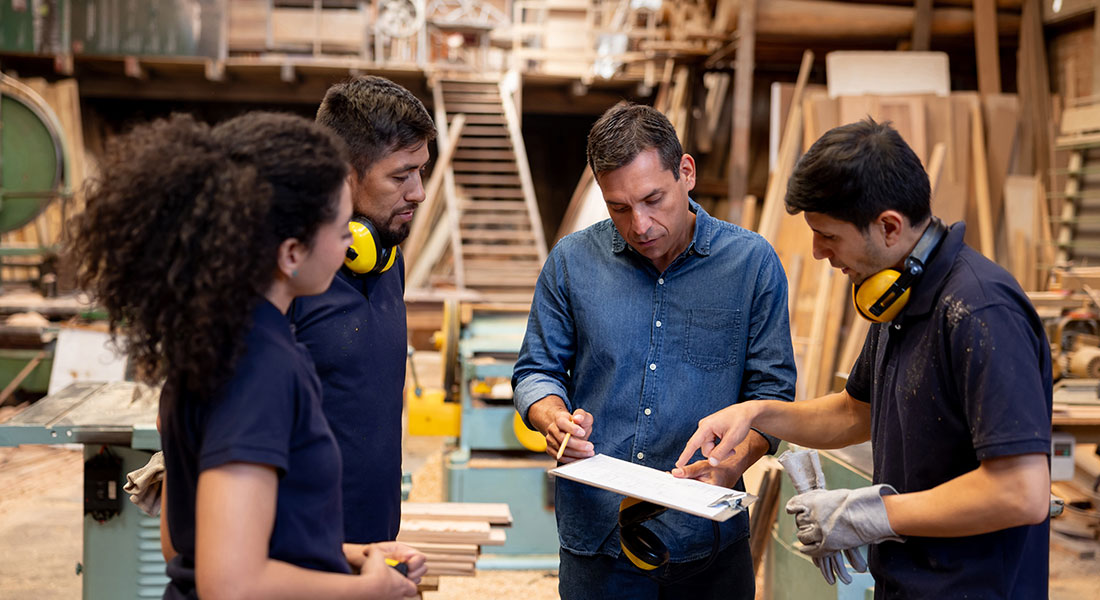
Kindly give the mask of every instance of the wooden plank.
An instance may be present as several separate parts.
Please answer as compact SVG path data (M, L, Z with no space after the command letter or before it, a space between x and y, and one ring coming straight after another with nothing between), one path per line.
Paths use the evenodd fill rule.
M490 240L531 240L534 236L532 231L520 231L514 230L492 229L453 228L458 232L461 232L462 239L471 239L483 241Z
M456 103L477 104L495 104L499 105L501 101L499 95L495 90L491 93L479 92L458 92L448 90L446 93L446 100Z
M511 150L477 150L461 149L455 155L455 161L480 160L514 160L514 152Z
M851 285L847 277L839 273L834 273L828 309L828 316L824 333L821 363L817 378L816 387L810 397L818 397L831 392L838 355L839 337L841 327L844 322L844 317L849 301Z
M520 256L524 255L531 256L538 256L537 249L534 247L533 242L527 245L505 244L492 245L482 244L465 244L463 249L466 256L485 255L497 255Z
M833 51L826 56L826 77L830 97L873 95L912 95L933 94L946 97L950 90L948 58L944 52L852 51Z
M997 15L995 0L974 0L974 28L979 90L982 96L1001 93L1001 87Z
M477 503L455 502L426 503L422 502L402 502L401 507L402 520L485 521L493 525L510 525L514 521L508 503Z
M928 51L930 45L932 10L932 0L915 0L915 5L914 9L915 13L913 30L911 41L912 50L917 52Z
M489 188L477 186L463 186L464 196L470 198L475 206L463 206L468 210L507 210L526 211L526 205L521 202L511 202L507 200L480 200L484 199L520 199L524 196L521 188Z
M502 110L501 103L498 98L497 104L481 103L448 102L447 109L449 113L484 114L502 115Z
M454 555L469 555L476 556L479 552L478 544L453 544L433 542L418 542L412 546L425 554L432 553L438 553Z
M1066 107L1063 111L1059 130L1062 135L1072 135L1100 131L1100 103Z
M991 260L995 260L994 255L994 237L985 144L985 140L980 105L977 101L970 104L971 128L971 142L974 164L974 176L975 198L977 210L981 253Z
M530 222L526 214L519 214L511 213L509 214L464 214L461 220L461 225L513 225L530 226Z
M985 121L991 125L986 128L986 143L988 162L990 205L993 231L999 231L1004 210L1003 205L1003 192L1006 178L1017 139L1019 120L1019 98L1013 94L994 94L982 97Z
M453 168L455 172L476 173L518 173L518 168L514 162L465 161L459 162L453 162Z
M1024 290L1036 290L1035 270L1031 268L1029 257L1036 255L1036 240L1038 228L1038 196L1041 184L1036 176L1009 175L1006 179L1004 186L1004 205L1005 229L1009 240L1013 243L1008 244L1010 270L1020 283Z
M818 261L818 278L810 331L810 337L803 356L802 372L804 376L798 379L802 389L797 390L796 400L816 397L816 388L822 365L822 355L834 270L827 260Z
M467 123L471 125L485 126L500 125L505 125L505 120L500 114L475 114L467 116Z
M498 185L512 185L519 186L521 182L519 175L479 175L455 174L455 181L457 185L475 185L479 184Z
M496 137L478 138L468 137L460 141L459 148L512 148L511 140L506 137Z
M469 136L494 137L508 137L508 131L506 127L502 125L482 125L481 126L471 127L467 128L466 134Z
M813 62L813 53L808 50L804 52L794 94L791 103L791 111L788 116L780 146L779 164L769 180L761 216L759 231L765 238L774 243L782 216L784 212L782 205L786 189L786 181L797 157L801 138L802 114L801 99Z
M737 64L733 89L732 107L731 138L729 157L727 197L730 201L730 208L726 218L733 222L740 216L741 208L738 203L745 195L747 188L749 157L749 145L752 110L752 94L755 41L755 21L757 0L741 0L737 28L738 35ZM742 225L751 225L742 220Z

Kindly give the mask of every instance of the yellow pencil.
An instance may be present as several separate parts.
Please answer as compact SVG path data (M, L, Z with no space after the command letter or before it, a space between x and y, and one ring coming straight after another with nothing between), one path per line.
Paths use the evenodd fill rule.
M556 456L556 460L560 460L562 457L567 444L571 437L571 432L567 432L563 439ZM573 418L574 417L570 416L570 422L573 423Z

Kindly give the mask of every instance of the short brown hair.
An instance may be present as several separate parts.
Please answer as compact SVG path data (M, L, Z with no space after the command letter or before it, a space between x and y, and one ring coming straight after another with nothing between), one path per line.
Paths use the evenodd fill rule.
M593 126L588 136L587 155L589 165L595 175L615 170L629 164L641 153L650 149L656 149L662 165L673 173L675 179L679 180L679 167L683 151L674 128L665 115L650 106L633 104L624 104L613 107L605 112Z
M422 102L407 89L387 79L374 76L362 76L332 86L328 90L318 110L316 121L334 131L347 144L351 157L351 163L360 177L369 167L387 153L397 149L409 148L423 142L428 142L436 137L436 126Z

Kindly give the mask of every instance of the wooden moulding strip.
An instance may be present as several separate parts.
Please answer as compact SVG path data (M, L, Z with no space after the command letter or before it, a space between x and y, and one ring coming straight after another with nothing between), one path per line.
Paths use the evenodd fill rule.
M970 103L971 123L971 141L974 164L974 182L981 254L994 261L994 237L990 191L982 113L980 102L976 100Z

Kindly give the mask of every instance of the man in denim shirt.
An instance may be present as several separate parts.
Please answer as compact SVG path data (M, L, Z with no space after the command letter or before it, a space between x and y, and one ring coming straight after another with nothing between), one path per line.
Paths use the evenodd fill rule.
M663 470L670 469L699 419L712 411L749 399L793 399L795 374L787 311L786 278L775 252L760 236L712 217L688 198L696 176L694 158L684 153L669 120L650 107L633 105L611 108L591 129L587 156L612 218L563 239L551 252L538 280L527 331L513 377L516 407L527 423L546 435L549 455L556 455L566 433L571 433L562 461L567 462L600 453ZM560 590L562 598L753 598L754 582L745 513L721 524L717 556L711 557L716 538L710 521L671 510L646 524L670 548L670 563L646 575L621 554L617 521L620 495L564 480L556 481L556 514L561 545ZM701 460L685 467L686 476L742 490L741 473L778 442L753 432L729 459L714 467Z

